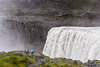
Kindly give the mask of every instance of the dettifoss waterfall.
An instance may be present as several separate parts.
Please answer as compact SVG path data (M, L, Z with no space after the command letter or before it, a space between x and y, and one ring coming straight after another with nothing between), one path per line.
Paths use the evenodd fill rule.
M78 60L83 61L81 62L85 62L90 59L91 60L100 60L100 27L54 27L56 28L52 28L48 33L47 39L44 47L43 54L52 58L57 58L61 57L69 59Z
M100 27L54 27L56 28L52 28L48 33L47 39L43 50L43 54L52 58L57 58L61 57L69 59L78 60L83 61L81 62L85 62L90 59L91 60L100 60ZM6 52L15 50L19 50L23 49L23 50L28 48L32 48L33 50L33 46L29 46L29 45L28 43L28 47L24 44L26 44L24 39L26 38L22 36L24 35L22 34L17 30L17 26L16 29L13 29L13 28L9 22L5 21L5 17L6 18L10 16L13 16L9 14L10 10L12 10L17 7L16 6L13 2L13 0L0 0L0 52L2 51L6 51ZM40 42L39 47L41 44ZM36 47L39 49L41 48ZM38 27L39 26L35 27L38 28ZM16 26L15 24L14 26ZM15 10L16 12L16 9Z

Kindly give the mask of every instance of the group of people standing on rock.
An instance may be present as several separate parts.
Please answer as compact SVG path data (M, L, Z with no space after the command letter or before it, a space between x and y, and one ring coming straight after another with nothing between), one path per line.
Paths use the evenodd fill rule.
M21 50L21 52L23 52L28 55L31 51L31 55L33 55L34 51L34 50L29 51L31 50L24 50L26 51Z

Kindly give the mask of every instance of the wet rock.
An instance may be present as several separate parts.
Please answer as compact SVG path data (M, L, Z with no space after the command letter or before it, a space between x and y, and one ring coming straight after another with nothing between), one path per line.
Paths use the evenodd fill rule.
M58 15L58 17L74 17L74 15L72 11L68 11L64 12L66 11L61 11Z
M100 67L100 62L99 64L100 61L98 60L92 60L94 61L88 60L88 62L84 63L86 66L91 67Z
M84 13L83 17L89 19L95 19L97 15L96 13L90 11L86 11L88 12Z
M46 57L42 58L44 57L40 58L39 58L35 56L35 57L38 61L28 66L29 67L40 65L43 66L43 63L47 63L49 60L50 59Z

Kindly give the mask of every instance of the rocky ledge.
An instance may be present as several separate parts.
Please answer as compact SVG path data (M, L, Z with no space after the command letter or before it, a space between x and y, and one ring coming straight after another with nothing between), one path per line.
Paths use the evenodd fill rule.
M4 52L0 52L0 67L100 67L100 61L98 60L92 60L94 61L88 60L87 62L83 63L80 61L70 59L60 58L50 58L47 56L46 56L39 52L35 51L34 52L32 55L30 51L30 53L27 53L19 51L13 51L11 52L7 52L9 53Z

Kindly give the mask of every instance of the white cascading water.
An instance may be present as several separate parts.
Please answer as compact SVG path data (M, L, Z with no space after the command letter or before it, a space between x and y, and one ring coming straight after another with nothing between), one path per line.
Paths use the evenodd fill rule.
M52 58L59 58L61 57L69 59L78 60L83 61L81 62L86 62L88 60L100 60L100 27L54 27L56 28L52 28L48 33L48 34L47 38L46 43L43 50L43 54Z

